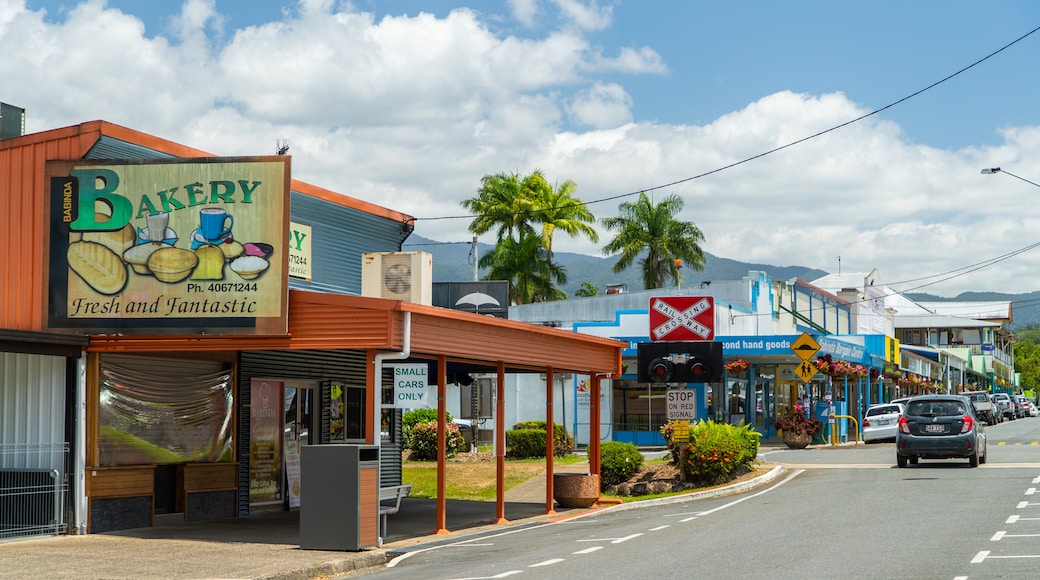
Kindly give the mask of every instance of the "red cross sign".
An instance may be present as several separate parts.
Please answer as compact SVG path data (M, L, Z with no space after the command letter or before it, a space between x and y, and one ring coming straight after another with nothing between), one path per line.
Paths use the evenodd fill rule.
M671 297L651 297L649 308L650 341L687 341L691 340L714 341L714 300L712 296L673 296Z

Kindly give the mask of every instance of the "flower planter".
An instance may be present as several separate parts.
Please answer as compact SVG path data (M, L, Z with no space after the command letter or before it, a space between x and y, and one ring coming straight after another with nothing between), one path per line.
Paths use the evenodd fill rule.
M584 473L553 473L553 496L559 506L569 508L585 508L590 507L598 501L600 488L598 474Z
M812 435L805 433L789 432L784 432L782 436L782 440L789 448L798 449L802 449L808 446L812 439Z

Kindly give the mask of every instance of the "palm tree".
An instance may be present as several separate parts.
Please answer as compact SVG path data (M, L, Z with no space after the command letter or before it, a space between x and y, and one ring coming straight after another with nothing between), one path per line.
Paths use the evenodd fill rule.
M697 271L704 270L705 256L698 243L703 241L703 233L692 223L675 220L673 216L678 214L685 205L681 197L672 194L658 204L653 205L646 193L641 192L637 201L620 203L618 216L600 220L607 230L617 230L617 235L602 249L605 255L620 253L619 259L611 269L616 273L624 272L639 256L646 254L640 261L645 289L663 288L668 276L674 284L678 282L680 271L675 259L680 259L688 266Z
M542 224L541 237L542 246L547 250L548 259L552 262L553 254L552 246L554 233L558 230L562 231L573 237L581 235L593 242L598 242L600 236L590 224L595 224L596 218L588 209L586 204L574 196L578 185L572 180L567 180L555 187L550 186L539 169L529 176L533 186L538 186L535 190L534 210L531 216L533 222Z
M522 177L517 173L486 175L481 179L481 186L476 197L462 201L460 205L475 215L468 229L476 235L484 234L497 227L496 237L501 240L507 237L516 241L524 231L534 231L529 223L531 211L534 205L534 190L541 187L537 179L530 176Z
M566 275L562 268L549 262L538 237L531 233L525 233L518 242L508 237L499 240L492 252L480 257L479 265L489 270L484 279L493 280L508 280L510 284L510 303L519 304L565 299L567 295L553 284L565 284L567 280Z
M575 291L574 295L577 297L588 297L597 296L599 292L598 287L591 282L587 281L583 281L580 287Z
M566 294L552 284L567 282L564 270L553 263L552 244L554 231L560 230L572 235L584 235L594 242L598 241L598 234L590 224L595 222L595 218L582 201L573 196L578 186L569 179L554 189L540 170L536 170L525 177L517 173L500 173L483 177L476 197L464 201L460 204L475 215L468 229L478 235L494 230L498 238L495 250L481 258L479 265L489 270L485 279L503 279L511 281L511 302L520 303L564 299ZM533 224L542 224L540 235Z

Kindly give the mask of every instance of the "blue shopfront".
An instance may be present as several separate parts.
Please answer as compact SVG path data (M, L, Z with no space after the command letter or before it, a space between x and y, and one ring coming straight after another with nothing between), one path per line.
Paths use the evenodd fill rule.
M881 397L880 389L872 385L871 373L864 377L839 377L817 374L806 384L795 371L802 360L791 348L802 335L779 335L775 336L723 336L716 339L723 344L724 359L727 363L740 360L748 364L729 365L720 383L654 384L638 382L636 374L636 344L649 340L645 337L620 337L630 344L624 351L625 374L613 382L612 397L606 402L611 410L611 423L602 433L611 433L611 440L635 443L640 446L662 446L665 442L658 429L667 422L666 394L668 389L685 388L695 392L696 417L737 424L744 421L766 437L776 436L773 418L799 404L809 404L811 409L827 407L826 413L855 417L859 425L865 406ZM861 335L826 335L813 337L820 347L815 356L826 356L868 368L880 368L885 357L886 337ZM850 426L846 418L835 422L835 428L847 436Z

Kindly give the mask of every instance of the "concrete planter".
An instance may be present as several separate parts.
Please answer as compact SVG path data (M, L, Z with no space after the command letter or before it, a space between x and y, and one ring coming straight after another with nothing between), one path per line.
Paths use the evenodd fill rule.
M573 508L586 508L594 505L599 497L600 486L598 474L584 473L554 473L553 478L553 484L554 498L560 507Z

